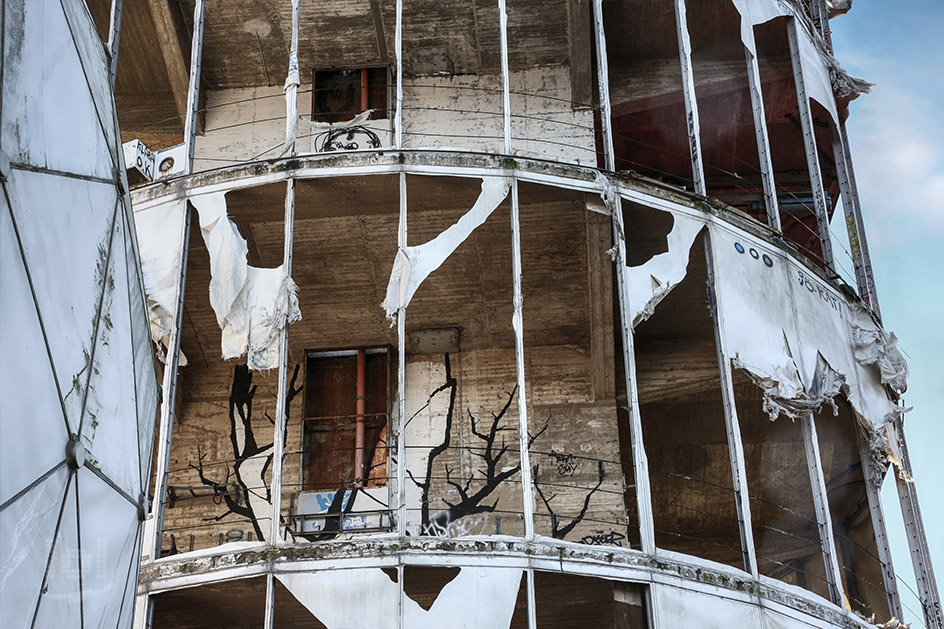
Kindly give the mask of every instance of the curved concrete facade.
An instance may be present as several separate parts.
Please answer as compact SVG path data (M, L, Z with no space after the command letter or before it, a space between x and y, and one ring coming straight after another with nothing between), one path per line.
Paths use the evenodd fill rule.
M163 400L135 626L518 627L853 627L892 622L901 613L878 494L882 481L907 484L908 465L899 430L908 367L881 323L843 123L849 100L868 87L844 72L829 50L826 2L641 3L555 2L541 6L511 0L472 8L365 2L326 27L324 5L259 0L241 16L194 2L191 77L183 145L155 149L156 182L132 190L154 341L165 364ZM222 35L255 10L251 32L265 58L277 25L285 38L286 94L258 82L253 61L236 68ZM329 44L346 28L376 42L378 53ZM828 227L841 199L850 238L842 245ZM282 12L278 22L264 18L268 4ZM917 579L934 583L929 564Z

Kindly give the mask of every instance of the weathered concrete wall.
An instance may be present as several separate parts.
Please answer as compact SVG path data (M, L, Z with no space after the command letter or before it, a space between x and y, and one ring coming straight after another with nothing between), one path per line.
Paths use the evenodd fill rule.
M501 79L499 75L418 76L404 84L404 147L451 148L501 153L503 144ZM580 164L596 165L592 110L574 109L571 103L570 70L565 66L552 66L513 72L510 77L513 149L516 154ZM205 132L197 138L195 148L195 170L204 170L256 159L275 158L281 153L285 135L285 102L280 86L207 91ZM296 148L299 153L316 152L317 132L301 121ZM392 115L387 119L369 121L366 126L379 135L383 147L392 144ZM311 111L311 94L310 85L301 87L298 96L298 113L309 119Z

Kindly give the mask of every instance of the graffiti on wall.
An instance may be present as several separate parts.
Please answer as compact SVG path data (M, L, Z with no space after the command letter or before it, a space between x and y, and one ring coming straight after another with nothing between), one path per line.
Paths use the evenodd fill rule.
M212 489L215 503L225 505L226 511L204 519L204 521L220 521L231 515L243 518L252 526L252 532L257 540L266 540L266 535L260 522L269 519L271 491L265 476L272 461L273 444L259 445L252 424L254 399L258 387L252 383L252 371L245 365L236 365L234 370L228 408L230 427L230 440L233 455L232 464L224 465L225 475L222 479L209 476L203 463L206 456L198 446L196 463L190 463L189 467L196 471L202 484ZM291 403L304 387L295 387L301 365L296 364L286 393L285 408L286 427L290 414ZM275 420L265 413L265 417L274 425ZM228 542L233 536L227 535Z

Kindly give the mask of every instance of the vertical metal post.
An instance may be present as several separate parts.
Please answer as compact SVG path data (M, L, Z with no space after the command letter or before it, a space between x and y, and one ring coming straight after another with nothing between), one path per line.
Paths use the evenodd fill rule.
M829 506L825 478L822 466L815 421L811 413L802 417L800 422L802 427L807 464L811 484L814 509L824 562L828 587L831 601L838 606L843 606L842 579L837 557L835 540Z
M831 126L833 133L833 148L837 169L837 176L843 202L844 215L859 294L871 311L881 320L878 298L865 231L848 140L844 121L840 122L838 132L835 126Z
M397 491L398 495L397 510L398 514L397 521L398 536L402 538L406 536L406 505L405 486L406 472L405 431L406 424L405 383L405 364L406 342L405 326L406 308L402 303L397 311L398 365L398 413L397 446ZM399 212L398 245L400 251L404 251L407 246L407 199L406 174L401 171L399 177Z
M193 173L194 149L198 110L202 53L204 16L204 0L195 0L193 19L193 27L190 70L184 136L187 157L186 174Z
M397 80L394 123L395 139L395 147L398 151L403 148L403 124L402 120L403 98L403 73L402 52L403 0L396 0L395 43L396 69L396 82Z
M269 572L266 575L266 589L265 606L264 629L273 629L274 625L274 577L273 573Z
M692 68L690 39L687 24L685 0L674 0L678 42L682 79L682 88L686 114L686 121L689 138L694 186L694 191L703 196L707 194L700 142L700 123Z
M924 624L931 629L944 629L944 615L933 569L925 530L919 507L916 488L913 481L904 480L899 472L895 474L896 485L915 576L918 592L924 616ZM898 440L902 466L909 477L913 475L904 434L902 417L894 422L894 437Z
M123 0L112 0L110 14L110 23L109 38L107 44L110 61L110 75L111 85L114 90L116 77L122 18Z
M176 310L163 373L162 396L157 446L157 467L155 473L155 490L151 510L154 523L151 540L145 540L144 549L149 559L158 559L160 555L168 473L171 449L180 347L180 333L183 317L188 255L191 214L188 201L182 201L184 216L180 235L181 257L177 290L175 297Z
M873 463L869 448L861 427L857 425L856 430L858 445L868 501L876 544L877 555L882 567L883 581L888 600L889 610L893 617L903 620L903 611L897 585L881 499L880 488L884 469L879 472Z
M620 311L620 327L623 351L625 383L626 389L633 463L641 548L643 552L651 554L655 552L655 544L648 462L643 442L641 421L639 409L632 323L626 286L625 270L626 250L621 202L621 197L616 193L611 210L613 218L613 237L617 256L615 260ZM615 158L611 123L607 51L603 20L602 0L593 0L594 24L601 123L604 148L604 157L606 168L611 171L615 169Z
M829 226L828 209L826 205L825 190L820 165L811 109L803 75L799 48L796 18L792 17L788 19L787 28L791 59L802 132L814 202L814 209L816 216L825 268L830 275L836 276Z
M523 318L522 312L523 304L518 184L512 173L511 192L511 215L513 282L513 313L512 322L515 338L515 353L518 396L519 449L524 537L529 542L534 541L533 496L529 450L529 440L526 385L524 365ZM510 95L510 83L506 0L498 0L500 36L500 49L502 84L503 152L509 156L512 151ZM537 627L533 568L528 567L526 573L527 615L529 629Z
M732 485L735 497L742 549L742 556L745 568L755 579L759 577L754 541L743 445L735 401L730 360L727 355L723 318L716 282L711 245L710 229L704 241L708 279L708 288L722 391L722 397L732 478Z
M276 404L276 417L273 442L273 461L271 481L270 526L268 544L278 544L281 538L280 521L282 490L282 475L284 464L284 440L286 429L286 405L288 393L288 381L289 329L287 312L281 315L282 328L279 341L280 355L278 390ZM284 243L282 268L283 288L291 276L293 257L293 234L296 188L296 179L290 178L287 182L284 213Z
M766 117L762 89L762 82L753 39L753 27L750 31L750 45L745 45L746 64L758 152L759 163L764 193L765 204L768 220L768 225L777 231L781 231L781 225L770 146L766 123Z

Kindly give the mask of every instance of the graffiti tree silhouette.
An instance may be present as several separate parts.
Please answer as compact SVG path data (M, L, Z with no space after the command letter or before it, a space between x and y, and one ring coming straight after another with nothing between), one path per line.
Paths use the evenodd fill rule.
M557 495L553 495L549 498L546 498L538 482L538 467L536 464L533 470L534 486L550 515L552 528L552 537L556 539L563 539L585 518L591 498L600 488L604 480L604 465L603 461L598 461L598 482L586 495L584 499L583 505L578 515L574 518L565 526L560 526L560 516L555 512L550 503Z
M470 515L494 512L498 504L499 498L489 505L485 502L498 487L520 471L521 463L506 468L502 463L509 450L502 433L517 429L510 427L502 427L501 423L517 394L517 385L507 395L507 399L498 413L492 412L492 420L487 430L480 431L471 409L466 409L470 423L471 433L484 443L478 448L470 448L470 453L482 459L485 468L474 470L466 479L458 482L452 478L453 471L448 464L444 465L446 483L455 490L459 497L459 501L453 502L440 498L447 508L430 516L429 497L436 458L448 450L451 442L454 419L457 380L452 376L449 355L445 354L444 358L446 381L431 393L424 409L436 395L448 389L450 398L445 420L443 441L431 450L428 457L425 481L420 481L407 469L411 481L422 491L421 508L421 530L423 535L444 536L450 523ZM535 435L529 435L529 446L548 428L547 424ZM472 484L477 481L482 483L478 489L470 492Z
M256 537L261 540L266 539L259 521L268 517L261 514L270 510L271 490L265 479L265 475L272 462L272 444L258 446L252 425L253 403L258 386L252 384L252 373L246 365L237 365L234 369L233 381L229 400L230 440L234 457L232 467L225 465L225 477L221 482L207 476L204 469L204 454L198 445L198 463L188 465L197 472L201 482L214 490L214 502L226 504L227 511L209 518L204 521L219 521L232 514L245 518L252 524ZM295 386L301 365L296 365L287 391L285 405L285 417L287 426L292 401L304 388ZM274 426L274 420L265 412L266 417Z

